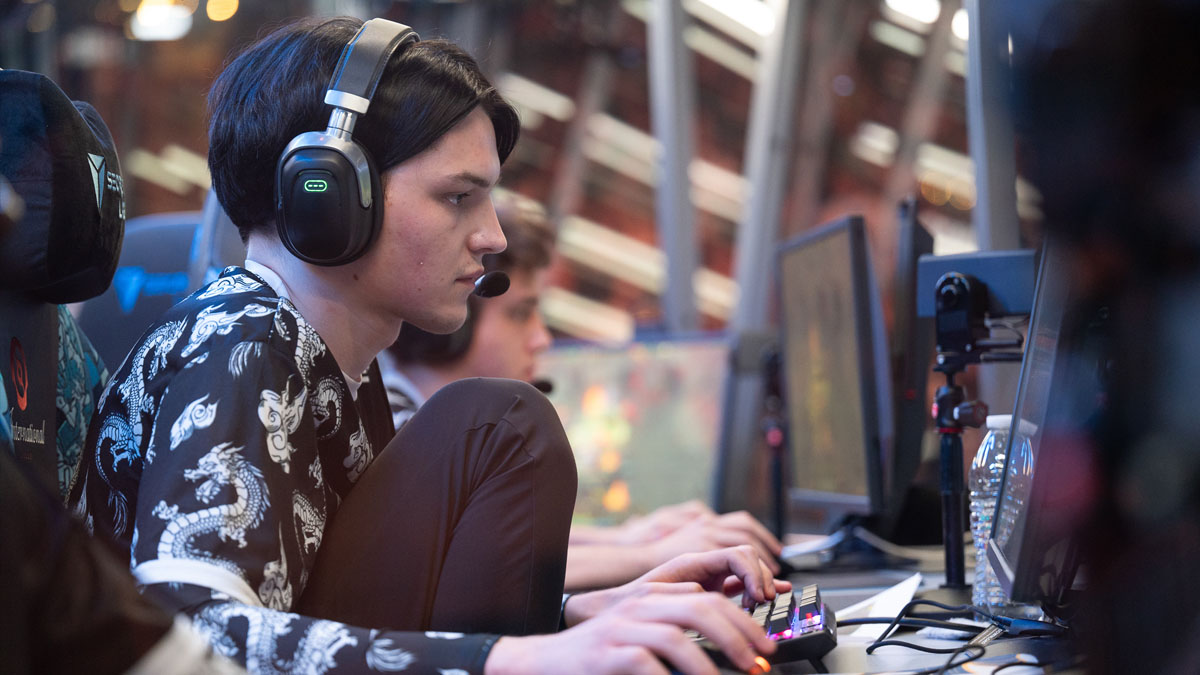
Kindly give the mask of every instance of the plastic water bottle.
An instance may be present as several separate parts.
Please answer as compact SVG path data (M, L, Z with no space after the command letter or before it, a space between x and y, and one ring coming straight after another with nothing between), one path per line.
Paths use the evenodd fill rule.
M1024 506L1026 494L1032 472L1032 455L1026 434L1022 434L1015 446L1016 457L1008 465L1010 486L1006 493L1009 503L1004 504L997 516L997 507L1006 468L1006 455L1012 415L988 415L986 422L986 433L969 470L968 483L970 506L970 522L976 554L972 601L975 606L985 608L993 614L1024 618L1037 618L1041 612L1035 607L1011 603L989 564L986 549L988 540L992 534L994 520L999 517L1001 526L997 539L1005 541Z
M986 546L991 534L1005 466L1007 440L1012 415L989 415L986 420L986 433L971 465L968 476L969 502L969 516L976 554L972 600L974 605L980 607L995 607L1007 604L1007 597L987 562Z

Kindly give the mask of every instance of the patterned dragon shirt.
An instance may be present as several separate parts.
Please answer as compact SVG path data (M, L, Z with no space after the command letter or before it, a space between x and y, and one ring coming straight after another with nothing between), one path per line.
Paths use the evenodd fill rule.
M356 401L327 345L287 298L278 296L260 277L231 266L222 275L169 310L145 333L109 382L88 432L84 457L68 501L93 533L116 541L146 594L186 614L218 651L245 665L250 672L404 672L448 674L479 672L494 636L386 631L301 616L290 611L305 588L326 528L339 504L393 433L382 385L365 380Z

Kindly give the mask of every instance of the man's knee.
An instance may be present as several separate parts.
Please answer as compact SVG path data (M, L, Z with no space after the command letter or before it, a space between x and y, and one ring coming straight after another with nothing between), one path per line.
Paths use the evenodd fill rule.
M538 426L547 425L561 425L555 409L543 393L527 383L516 380L493 378L466 378L450 383L439 390L421 407L438 413L439 417L447 415L468 419L478 419L484 422L495 421L504 418L514 422L530 423Z
M461 429L487 430L476 448L492 458L484 463L489 464L505 456L514 459L519 455L532 459L539 481L562 485L574 501L576 479L575 457L558 414L546 396L526 382L486 377L473 377L447 384L422 405L419 413L437 420L456 420Z

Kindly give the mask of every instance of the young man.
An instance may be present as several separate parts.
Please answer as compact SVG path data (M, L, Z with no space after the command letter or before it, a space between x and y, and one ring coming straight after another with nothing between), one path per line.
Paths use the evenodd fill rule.
M511 192L497 191L494 196L497 215L508 245L504 251L483 256L485 270L506 272L512 284L500 297L469 299L469 320L453 334L434 334L405 323L396 342L380 355L381 372L397 429L442 387L464 378L487 377L533 381L538 357L553 342L538 310L546 272L552 260L555 235L538 203ZM567 591L614 586L631 580L679 554L745 544L753 546L775 573L782 544L747 511L718 515L698 501L667 507L611 528L572 526L565 579Z
M147 593L169 608L186 613L219 650L257 672L298 671L515 672L663 672L660 657L687 673L714 673L713 665L678 629L686 625L711 636L742 669L773 647L738 609L715 593L649 593L745 587L751 599L775 594L769 572L748 546L679 559L618 590L573 596L560 607L566 540L574 490L573 465L561 426L539 392L525 384L483 379L446 388L394 437L374 357L396 338L402 321L445 332L461 325L483 256L505 247L488 194L517 135L516 117L465 53L445 41L408 41L401 26L377 20L309 19L283 27L243 51L219 76L210 95L210 167L219 199L248 244L247 261L181 302L150 327L114 375L93 423L71 503L94 531L114 540ZM561 617L575 629L552 635L505 637L553 630Z

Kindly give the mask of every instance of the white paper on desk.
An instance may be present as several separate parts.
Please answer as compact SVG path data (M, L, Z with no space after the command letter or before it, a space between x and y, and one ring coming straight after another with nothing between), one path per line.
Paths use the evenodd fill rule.
M869 598L837 612L836 616L839 621L848 619L868 617L895 617L912 599L922 579L921 573L914 573L911 577ZM859 626L845 635L872 640L877 639L886 628L888 624L867 624ZM844 635L840 632L839 639Z
M838 530L829 535L815 537L796 543L789 544L783 547L780 557L786 560L831 549L843 540L845 535L843 530Z

